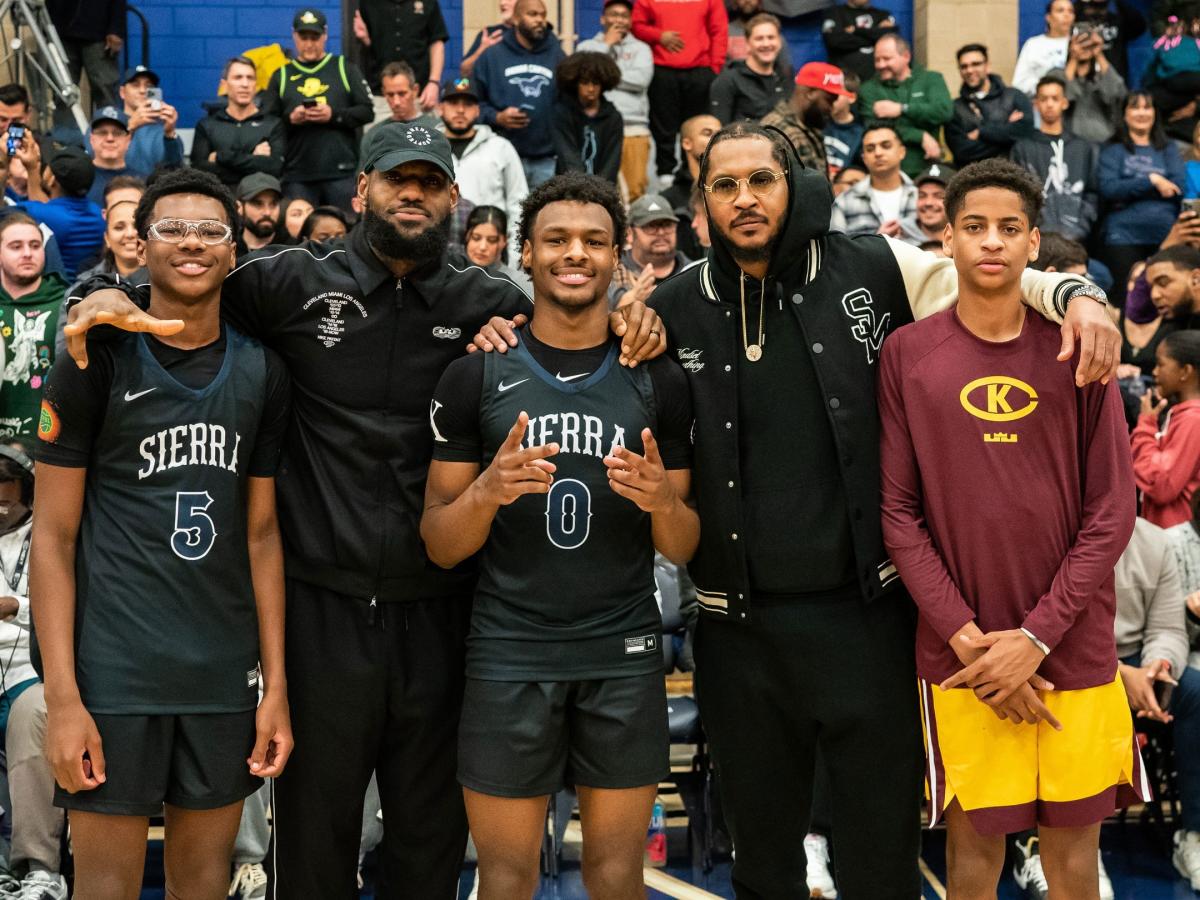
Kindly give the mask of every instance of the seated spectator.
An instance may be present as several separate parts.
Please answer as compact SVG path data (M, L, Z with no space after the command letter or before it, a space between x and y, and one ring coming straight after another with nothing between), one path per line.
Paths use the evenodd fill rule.
M511 142L495 133L490 127L479 122L480 104L472 79L463 77L446 84L441 105L442 126L455 160L455 170L460 196L479 207L494 206L504 209L509 228L509 238L514 258L519 250L516 241L522 202L529 193L521 160Z
M871 6L869 0L848 0L847 4L834 6L822 24L822 36L830 63L848 73L853 72L863 83L875 74L874 52L877 43L883 36L898 32L897 22L891 12Z
M265 114L256 107L257 71L254 62L240 55L227 61L222 74L221 85L227 97L226 108L212 112L196 124L191 153L191 162L194 167L213 173L231 189L244 177L260 172L279 178L283 167L285 132L282 120Z
M10 125L23 125L28 121L31 105L28 91L23 85L14 83L0 86L0 139L5 139ZM26 199L24 180L27 176L22 165L17 161L10 159L9 178L4 194L15 201Z
M89 190L95 179L95 167L84 151L73 145L50 151L49 161L43 162L38 144L27 134L18 152L30 174L29 187L30 199L17 205L37 222L46 226L55 234L63 260L65 277L72 280L83 263L98 253L103 241L104 225L102 209L88 198ZM34 178L32 173L40 173L40 177Z
M844 167L856 161L860 157L863 124L855 112L861 82L858 75L852 72L844 72L843 86L846 92L835 95L828 122L824 126L823 133L829 176L832 181Z
M833 194L835 198L847 191L860 181L867 177L867 172L864 166L859 163L853 163L844 167L833 180L832 185Z
M849 234L881 234L899 239L902 232L902 221L916 218L917 188L901 168L905 155L905 148L893 124L881 120L866 124L863 139L863 158L869 176L835 198L829 228Z
M690 258L701 259L706 255L706 251L711 247L711 239L705 201L705 193L700 185L694 185L689 203L689 210L691 217L689 224L695 240L694 245L700 250Z
M1118 74L1127 81L1129 77L1128 44L1147 30L1147 20L1129 0L1077 0L1076 13L1076 31L1094 34L1100 38L1099 48L1116 69Z
M510 265L509 242L509 223L505 211L497 206L476 206L467 218L463 246L465 254L469 262L484 269L493 274L501 275L513 281L528 293L532 293L529 276Z
M1177 148L1165 135L1157 119L1151 96L1142 90L1129 93L1124 105L1124 115L1114 139L1102 149L1099 158L1098 176L1099 194L1108 206L1101 233L1108 265L1120 288L1116 301L1123 302L1125 281L1133 263L1152 254L1174 225L1179 209L1179 197L1184 178L1183 163Z
M677 250L676 230L676 215L668 200L660 195L646 194L631 205L629 213L630 248L622 253L620 265L614 274L609 290L610 304L615 307L637 300L646 302L658 283L681 270L689 264L689 259Z
M105 188L109 181L120 176L145 177L140 173L136 172L127 165L127 155L131 140L125 114L115 107L107 106L97 111L92 120L89 135L92 157L95 168L95 177L88 194L89 199L98 204L102 202Z
M498 0L500 22L480 30L463 56L460 66L460 75L464 77L470 77L474 66L484 51L500 42L505 32L513 26L513 14L515 6L515 0Z
M1086 248L1078 242L1051 231L1043 231L1041 235L1041 241L1037 258L1029 263L1029 268L1049 272L1063 272L1088 277L1088 254Z
M281 184L275 176L265 173L256 173L245 177L238 183L235 193L242 228L236 242L239 255L265 247L275 242L282 192Z
M677 217L677 249L690 258L700 258L702 254L690 224L692 217L689 201L698 178L700 161L712 137L721 127L720 122L712 115L702 114L685 120L682 125L679 138L682 160L673 177L673 183L661 192L661 196L668 200Z
M1196 653L1197 639L1200 634L1200 502L1194 501L1191 521L1166 529L1180 573L1181 591L1185 599L1187 630L1192 649L1188 665L1193 669L1200 665L1200 655ZM1200 890L1200 817L1194 804L1182 802L1184 797L1194 797L1195 785L1200 782L1200 755L1193 752L1180 753L1177 749L1175 761L1181 797L1180 827L1174 835L1173 863L1179 874L1189 881L1193 890ZM1200 742L1200 738L1191 715L1186 715L1172 696L1172 711L1176 716L1174 740L1177 748L1195 748ZM1191 713L1190 702L1186 713ZM1184 796L1185 783L1188 787Z
M624 127L621 172L630 201L637 200L647 189L650 142L648 88L653 75L653 58L650 46L631 34L632 0L605 0L600 21L603 30L592 39L580 43L576 50L605 53L611 56L620 70L620 83L606 94L621 115Z
M425 111L420 104L420 92L413 69L408 63L400 61L386 63L380 71L380 89L390 112L390 117L376 123L373 127L388 121L423 125L432 128L437 126L438 120L435 116Z
M950 121L954 114L954 107L942 74L912 64L911 47L899 34L888 34L878 40L875 49L875 77L863 83L859 93L859 113L865 121L880 120L890 121L906 148L902 171L911 177L920 172L929 162L941 159L942 151L938 138L941 127Z
M306 198L294 197L282 201L275 231L275 243L286 244L298 244L300 232L304 222L315 208Z
M1016 88L1006 87L1000 76L991 73L987 47L981 44L967 44L956 52L962 83L959 96L954 102L954 116L946 127L946 138L956 165L961 166L988 158L1007 157L1015 142L1032 134L1034 127L1032 107L1027 96Z
M36 222L24 213L16 212L0 220L0 333L3 337L4 367L0 390L0 440L28 442L35 438L45 378L54 360L56 326L68 283L59 274L44 271L44 250L42 234Z
M760 13L747 22L746 34L749 51L745 59L731 61L712 83L709 94L711 114L724 124L744 119L759 120L786 98L792 78L790 69L784 70L778 63L783 41L779 19L768 13Z
M1197 37L1198 20L1183 21L1173 15L1168 18L1166 30L1153 45L1153 54L1142 77L1142 87L1151 93L1159 116L1170 136L1185 141L1190 140L1192 131L1197 122L1196 98L1200 93L1200 41Z
M107 220L109 212L117 203L126 201L139 202L146 189L146 185L143 180L134 176L127 175L114 177L105 185L100 203L102 211Z
M1195 199L1200 198L1200 121L1198 121L1193 129L1191 142L1187 151L1184 155L1185 163L1185 183L1183 195L1183 199Z
M482 120L511 142L521 157L528 187L532 189L554 174L553 110L555 99L554 71L565 56L548 21L544 0L517 0L514 11L515 23L498 44L485 51L474 67L472 78L475 93L480 102Z
M1083 139L1099 143L1109 140L1115 132L1115 123L1127 92L1125 81L1103 54L1103 37L1094 31L1076 31L1069 42L1067 63L1063 70L1052 70L1048 75L1060 76L1066 85L1066 95L1070 105L1069 130Z
M175 167L183 164L183 143L176 133L178 111L161 98L160 81L158 75L145 66L140 65L125 71L122 78L119 93L124 105L127 127L132 137L127 156L127 164L134 174L147 178L160 166ZM158 92L158 97L149 95L152 89Z
M1187 245L1174 245L1158 252L1146 261L1144 277L1156 315L1175 324L1177 329L1197 330L1200 326L1200 249Z
M1045 200L1038 226L1044 232L1056 232L1078 242L1090 239L1099 211L1096 187L1099 146L1078 136L1066 129L1064 118L1070 104L1066 97L1066 84L1059 76L1047 75L1038 82L1034 102L1041 121L1040 127L1030 136L1016 142L1012 150L1011 159L1042 180Z
M1034 95L1039 81L1052 70L1063 69L1067 62L1069 45L1076 15L1072 0L1048 0L1045 13L1046 33L1029 38L1021 47L1012 79L1012 86L1030 96Z
M924 249L928 243L935 243L940 250L943 242L944 229L948 222L944 204L945 191L950 179L956 174L956 170L944 164L935 163L920 173L914 181L917 191L915 218L901 220L900 239Z
M840 70L826 63L811 62L805 64L795 76L795 85L789 97L780 100L762 120L763 125L777 128L787 136L804 166L828 175L829 168L825 140L822 130L828 122L835 102L851 95L844 85L844 76Z
M320 243L328 242L345 236L349 230L349 223L345 214L339 207L329 206L319 206L306 219L301 227L300 238Z
M624 129L620 114L603 93L615 88L620 83L620 70L611 57L605 54L584 51L573 54L558 64L555 75L558 96L553 111L551 133L555 158L555 174L578 172L597 176L615 184L619 176Z
M1154 370L1155 391L1148 391L1141 397L1141 412L1131 437L1133 465L1136 484L1142 495L1141 516L1164 529L1190 520L1193 498L1200 486L1200 331L1186 330L1169 334L1157 347L1157 363Z
M745 60L750 53L748 38L748 26L751 21L764 12L762 0L735 0L730 4L725 4L728 17L728 41L726 49L726 65L736 60ZM779 66L789 77L793 69L787 42L783 40L779 55Z
M68 293L71 297L75 287L97 274L114 275L120 281L125 280L135 284L146 284L145 271L138 260L138 240L134 220L138 199L119 199L114 201L105 214L105 229L101 259L96 265L77 274L76 283ZM60 325L65 324L65 316L60 318Z

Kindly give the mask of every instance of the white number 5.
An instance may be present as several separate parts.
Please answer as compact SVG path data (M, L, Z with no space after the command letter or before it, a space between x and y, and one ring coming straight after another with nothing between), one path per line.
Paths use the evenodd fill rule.
M178 492L176 496L175 528L170 540L172 550L181 558L190 561L200 560L210 551L217 535L214 523L206 511L213 501L208 492Z

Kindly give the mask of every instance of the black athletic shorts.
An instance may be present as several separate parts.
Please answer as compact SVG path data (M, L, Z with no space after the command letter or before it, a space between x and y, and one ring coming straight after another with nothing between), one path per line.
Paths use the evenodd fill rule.
M669 743L664 675L657 672L647 675L582 681L510 682L467 679L459 731L458 778L463 787L488 795L517 798L551 795L569 784L612 789L632 788L657 783L669 775Z
M263 780L250 774L247 762L256 740L255 710L228 714L144 715L93 715L102 742L106 781L96 789L70 794L56 785L53 803L60 808L115 815L152 816L162 813L163 803L187 809L203 810L220 808L244 799L260 787Z

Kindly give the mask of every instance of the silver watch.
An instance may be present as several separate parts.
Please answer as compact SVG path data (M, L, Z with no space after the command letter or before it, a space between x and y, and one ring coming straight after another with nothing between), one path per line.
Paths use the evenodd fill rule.
M1080 296L1085 296L1090 297L1105 306L1110 305L1105 291L1096 285L1089 283L1079 283L1068 289L1066 296L1066 302L1069 303L1073 299Z

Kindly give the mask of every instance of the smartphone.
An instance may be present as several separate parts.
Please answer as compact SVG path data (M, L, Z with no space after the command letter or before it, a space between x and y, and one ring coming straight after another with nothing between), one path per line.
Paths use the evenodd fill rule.
M1164 712L1169 711L1169 706L1173 695L1174 685L1168 682L1162 681L1156 681L1154 688L1155 696L1159 706Z
M1184 199L1181 206L1182 212L1187 212L1200 213L1200 198L1193 198L1191 199Z
M8 157L13 157L19 148L26 133L26 128L23 124L13 123L8 127L6 144Z
M1094 25L1090 23L1080 23L1073 26L1072 35L1074 37L1091 35L1096 29Z
M318 105L318 100L309 98L311 99L306 99L302 102L302 106L309 108L314 107Z
M163 90L159 87L152 87L147 89L147 98L149 102L150 109L157 111L162 109L163 103Z

